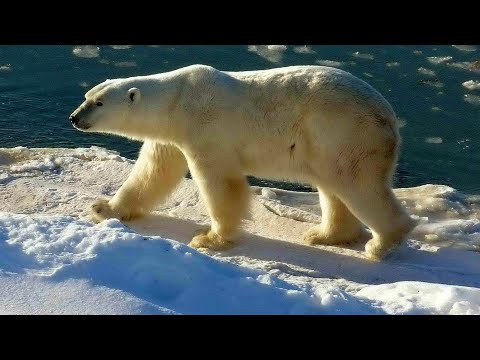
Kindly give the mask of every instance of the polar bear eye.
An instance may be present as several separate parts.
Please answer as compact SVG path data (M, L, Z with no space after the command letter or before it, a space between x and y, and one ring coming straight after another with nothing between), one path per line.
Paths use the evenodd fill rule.
M96 102L96 105L99 106L103 106L103 103L101 102Z

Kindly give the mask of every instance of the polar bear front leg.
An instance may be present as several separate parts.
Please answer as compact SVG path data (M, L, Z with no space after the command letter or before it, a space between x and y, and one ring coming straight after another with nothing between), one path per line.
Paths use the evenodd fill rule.
M97 199L88 209L89 215L92 221L97 223L109 218L116 218L127 221L141 216L151 211L155 206L169 195L187 171L187 164L184 155L178 148L173 145L165 145L150 141L146 141L143 145L137 160L130 175L111 200L105 199Z
M189 166L192 176L199 188L201 196L205 204L211 219L211 228L207 230L203 230L196 233L189 245L195 248L208 248L214 250L224 250L233 246L232 238L235 234L242 219L248 207L249 193L248 184L244 176L236 171L225 171L219 163L213 161L211 167L205 163L200 164L189 161Z

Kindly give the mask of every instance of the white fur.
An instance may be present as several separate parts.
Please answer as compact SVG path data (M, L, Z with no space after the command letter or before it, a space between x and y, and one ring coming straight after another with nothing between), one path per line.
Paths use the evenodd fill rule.
M191 246L221 249L228 247L248 206L248 188L245 175L310 183L320 189L323 222L309 231L305 237L307 243L336 244L354 241L366 235L361 223L372 229L373 237L366 245L367 255L374 260L380 258L403 239L415 224L398 202L391 191L391 181L398 154L400 140L394 111L385 99L368 84L344 71L323 66L296 66L261 71L223 72L207 66L194 65L171 72L148 76L109 80L95 87L86 94L86 101L72 114L80 118L76 128L85 131L111 133L145 141L138 160L128 179L110 201L100 200L92 208L95 222L113 216L126 220L149 212L170 193L189 167L212 218L212 228L201 232L192 239Z

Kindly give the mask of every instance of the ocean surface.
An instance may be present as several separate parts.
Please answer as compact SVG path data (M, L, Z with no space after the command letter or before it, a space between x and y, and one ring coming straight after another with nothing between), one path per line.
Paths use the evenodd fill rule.
M353 74L369 83L384 95L394 108L401 121L402 149L395 179L395 187L409 187L428 183L445 184L467 193L480 193L480 45L401 46L253 45L166 46L160 45L142 46L112 45L6 46L0 45L0 147L26 146L31 147L88 147L94 145L116 150L126 157L136 158L140 143L109 135L85 134L73 129L68 120L69 114L83 101L86 90L105 79L157 73L199 63L230 71L266 69L282 66L316 64L338 67ZM300 190L306 189L299 184L273 183L251 178L251 183Z

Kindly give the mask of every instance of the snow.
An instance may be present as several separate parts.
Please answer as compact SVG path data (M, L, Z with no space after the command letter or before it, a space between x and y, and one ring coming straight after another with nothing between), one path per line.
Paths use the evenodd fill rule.
M314 298L285 282L254 270L245 269L213 259L175 241L154 237L145 237L128 229L117 220L109 220L97 226L65 216L34 216L0 213L0 236L6 240L0 256L3 272L35 275L48 277L50 283L61 283L75 279L92 279L88 282L69 284L76 293L79 285L97 290L99 286L120 290L122 296L129 300L135 299L152 310L156 309L165 312L166 307L181 313L244 313L301 314L329 312L328 307L320 307ZM65 284L62 292L69 293L69 285Z
M371 300L376 301L383 307L388 314L436 314L467 315L480 314L480 289L456 286L430 284L419 282L399 282L394 284L386 284L370 286L364 288L357 293L358 296Z
M3 205L0 215L0 314L480 314L480 196L464 194L450 187L430 184L412 188L395 189L396 195L419 224L407 241L382 262L372 263L363 258L363 243L343 247L327 246L308 246L302 243L302 235L310 227L322 221L317 194L252 186L252 204L235 247L225 252L198 251L187 246L192 234L210 222L193 180L184 179L175 192L148 217L123 224L115 218L94 226L85 216L84 208L99 196L112 196L128 175L134 163L112 151L96 147L75 149L34 149L19 147L0 150L0 201Z

